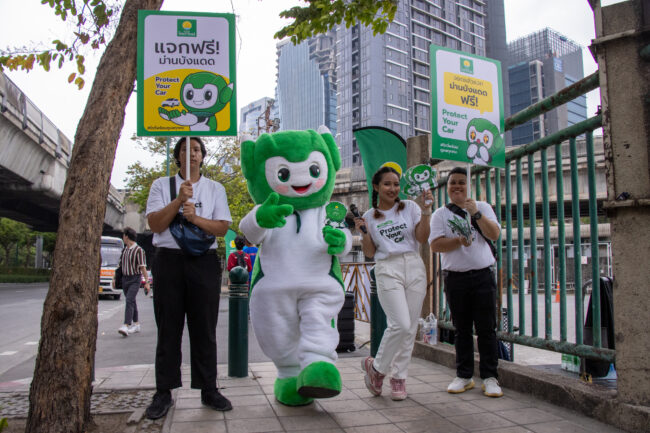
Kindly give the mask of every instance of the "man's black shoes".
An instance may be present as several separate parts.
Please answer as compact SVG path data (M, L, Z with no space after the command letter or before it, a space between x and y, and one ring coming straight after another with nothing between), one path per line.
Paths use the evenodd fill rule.
M170 408L173 406L174 402L171 397L171 392L168 390L158 390L154 395L152 403L147 407L145 414L147 418L153 420L161 418L165 416Z
M228 411L232 409L232 406L229 400L225 397L215 388L210 390L201 390L201 400L202 404L211 408L218 411Z

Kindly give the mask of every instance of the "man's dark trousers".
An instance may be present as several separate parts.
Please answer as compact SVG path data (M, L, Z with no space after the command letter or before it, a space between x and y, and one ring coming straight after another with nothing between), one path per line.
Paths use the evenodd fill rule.
M496 333L496 284L494 275L490 268L463 272L445 271L445 289L452 317L452 321L456 329L455 340L457 376L463 378L472 378L474 370L473 329L473 324L476 329L480 360L479 369L481 378L497 377L498 355Z
M182 386L181 377L181 343L186 315L190 340L191 374L191 387L197 389L216 389L217 367L216 332L221 286L221 264L213 249L208 254L196 257L182 254L180 250L162 248L158 247L152 269L155 284L154 297L154 311L158 332L155 364L157 389L174 389Z
M131 276L123 275L122 278L122 287L126 302L124 324L130 325L134 322L139 322L136 300L137 293L138 293L141 281L141 274L129 275Z

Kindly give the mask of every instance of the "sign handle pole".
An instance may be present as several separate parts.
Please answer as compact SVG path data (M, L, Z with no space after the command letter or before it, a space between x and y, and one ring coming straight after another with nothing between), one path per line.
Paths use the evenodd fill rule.
M471 171L472 165L468 161L467 166L467 194L468 198L472 198L472 188L471 175ZM469 228L470 227L472 226L471 221L471 217L468 211L466 213L466 217Z
M186 175L186 180L190 180L191 182L190 165L190 155L191 151L190 146L190 137L186 135L186 172L185 177Z

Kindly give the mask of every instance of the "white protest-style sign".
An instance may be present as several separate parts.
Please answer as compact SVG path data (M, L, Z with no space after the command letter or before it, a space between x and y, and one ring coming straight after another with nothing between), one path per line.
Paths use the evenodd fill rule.
M431 63L432 151L432 158L458 161L487 166L505 168L505 145L502 135L504 131L504 116L501 66L499 61L431 45L430 50Z
M235 20L232 14L157 11L140 10L138 24L138 136L232 136L237 135L235 39Z

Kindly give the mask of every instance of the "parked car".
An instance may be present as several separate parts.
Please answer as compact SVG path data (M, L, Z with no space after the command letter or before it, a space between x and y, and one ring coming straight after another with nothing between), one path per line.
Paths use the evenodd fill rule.
M119 300L123 292L114 286L114 279L115 271L118 267L121 254L124 244L122 238L102 236L100 249L101 257L101 264L98 293L100 299L106 297Z

